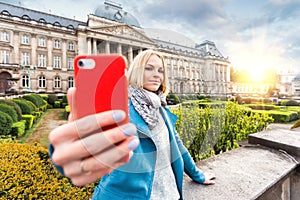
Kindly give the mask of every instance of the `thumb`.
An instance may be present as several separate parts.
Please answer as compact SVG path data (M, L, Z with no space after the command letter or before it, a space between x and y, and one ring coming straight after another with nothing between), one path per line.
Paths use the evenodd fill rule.
M70 113L68 119L69 122L76 120L76 105L75 107L76 103L75 98L76 88L74 87L72 87L68 89L67 97L69 106L70 106Z

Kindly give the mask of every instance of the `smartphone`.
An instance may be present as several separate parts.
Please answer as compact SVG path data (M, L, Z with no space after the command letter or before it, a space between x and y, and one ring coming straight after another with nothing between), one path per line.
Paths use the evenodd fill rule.
M125 75L127 68L127 63L124 57L118 54L101 54L97 55L80 55L74 58L74 76L76 91L75 97L76 105L76 112L75 114L77 119L88 115L110 110L119 109L124 110L127 114L127 118L123 123L128 122L128 83Z

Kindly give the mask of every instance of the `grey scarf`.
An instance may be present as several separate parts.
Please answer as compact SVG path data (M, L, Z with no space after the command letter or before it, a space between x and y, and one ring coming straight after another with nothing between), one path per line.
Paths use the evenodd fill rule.
M133 105L136 110L145 121L148 125L150 129L153 129L158 123L158 114L157 110L161 105L165 105L166 101L164 95L158 95L152 92L132 86L129 86L129 90L128 93Z

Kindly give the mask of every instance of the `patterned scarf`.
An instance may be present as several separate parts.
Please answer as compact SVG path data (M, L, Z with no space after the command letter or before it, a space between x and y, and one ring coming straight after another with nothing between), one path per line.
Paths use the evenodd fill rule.
M166 105L165 95L158 95L152 92L132 86L129 86L129 97L131 100L136 111L138 112L148 125L150 129L153 129L158 123L158 114L157 109L162 105Z

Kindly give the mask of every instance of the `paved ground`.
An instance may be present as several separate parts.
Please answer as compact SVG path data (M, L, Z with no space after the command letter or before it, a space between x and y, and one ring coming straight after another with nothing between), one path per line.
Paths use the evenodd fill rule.
M300 127L298 127L294 129L289 129L294 125L292 124L277 124L273 123L275 124L270 124L268 128L273 129L280 129L289 130L297 132L300 132Z
M48 136L52 129L53 129L67 122L67 120L62 119L62 114L63 110L59 109L59 110L54 109L56 110L48 110L48 111L43 117L39 123L35 130L29 137L26 142L27 143L31 144L38 143L42 146L46 147L47 148L49 142L48 137Z

